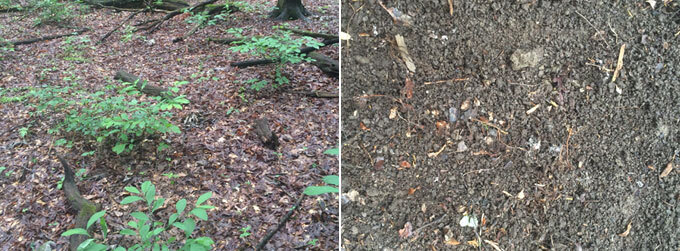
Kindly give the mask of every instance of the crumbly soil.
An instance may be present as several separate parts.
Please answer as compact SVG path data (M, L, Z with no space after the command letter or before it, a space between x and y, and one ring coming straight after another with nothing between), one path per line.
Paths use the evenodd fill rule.
M657 1L654 9L645 1L453 1L453 16L449 14L449 1L385 1L385 5L411 17L411 27L394 21L376 0L350 1L342 1L341 29L353 38L342 43L342 185L342 247L346 250L402 250L476 249L473 241L482 244L480 249L494 250L493 244L503 250L571 249L620 250L677 250L680 246L680 168L673 169L664 178L662 173L670 163L680 164L680 158L673 158L680 150L680 3ZM402 59L394 37L401 34L417 69L411 74ZM464 214L472 215L479 221L478 228L460 227ZM620 50L625 43L623 66L616 81L612 82ZM536 52L526 58L526 67L513 69L519 53ZM456 121L451 123L449 109L457 108ZM409 91L406 78L414 82L414 87ZM431 84L425 82L452 80Z

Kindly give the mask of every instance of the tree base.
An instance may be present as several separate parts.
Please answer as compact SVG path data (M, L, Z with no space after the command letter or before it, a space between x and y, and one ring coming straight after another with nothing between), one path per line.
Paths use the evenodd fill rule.
M302 5L301 1L286 1L280 0L282 1L278 1L277 8L269 15L276 20L294 20L301 19L308 22L307 16L311 16L311 13L307 11L305 7Z

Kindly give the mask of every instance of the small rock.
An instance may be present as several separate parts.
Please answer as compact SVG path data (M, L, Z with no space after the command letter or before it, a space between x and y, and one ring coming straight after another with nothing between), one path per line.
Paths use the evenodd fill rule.
M468 148L465 143L466 142L462 141L458 143L457 148L457 152L463 152L467 150Z
M543 58L543 48L539 47L529 51L521 49L516 50L511 56L510 58L512 65L513 70L519 70L528 67L536 67Z
M359 63L362 64L366 64L370 63L370 60L368 58L361 56L355 56L355 60Z
M457 121L458 117L458 111L455 107L451 107L450 109L449 107L449 122L451 123L455 123Z

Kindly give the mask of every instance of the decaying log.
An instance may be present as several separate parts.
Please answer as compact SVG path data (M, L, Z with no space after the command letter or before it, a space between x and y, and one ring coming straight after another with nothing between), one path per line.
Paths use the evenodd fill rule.
M326 74L332 77L338 78L339 74L339 65L338 61L331 58L322 54L316 52L312 52L307 55L307 56L315 60L311 62L311 63L318 67L320 69Z
M93 203L83 197L80 193L75 183L73 170L68 165L66 161L61 156L57 156L61 163L64 169L65 175L63 183L63 190L71 209L77 212L75 219L75 228L87 229L90 234L92 234L94 227L87 228L87 223L90 217L99 210L101 209L101 206ZM79 245L88 238L88 236L76 234L69 237L69 250L76 251Z
M51 35L38 38L33 38L29 39L12 41L1 43L0 42L0 46L11 45L22 45L49 40L63 37L70 36L79 35L90 30L89 28L84 28L74 32L55 35Z
M174 98L167 89L161 87L146 83L142 80L135 76L130 74L123 70L119 70L114 77L115 80L120 80L124 82L131 83L135 84L135 87L141 92L147 95L152 96L157 96L162 97L168 99L172 99Z

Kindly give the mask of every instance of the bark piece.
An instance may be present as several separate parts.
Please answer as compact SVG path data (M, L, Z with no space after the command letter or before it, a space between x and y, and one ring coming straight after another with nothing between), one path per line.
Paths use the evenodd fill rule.
M255 120L254 126L254 131L257 136L263 143L268 149L276 150L279 145L278 137L270 129L268 120L265 118Z

